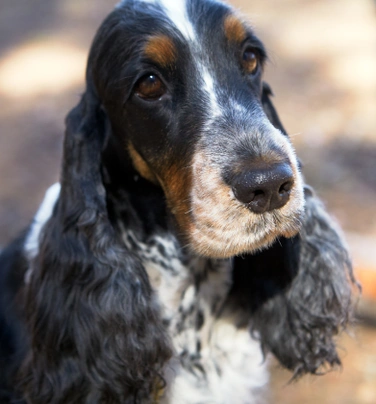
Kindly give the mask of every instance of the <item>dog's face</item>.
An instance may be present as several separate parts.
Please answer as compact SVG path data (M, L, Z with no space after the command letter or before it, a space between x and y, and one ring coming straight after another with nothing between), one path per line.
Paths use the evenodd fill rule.
M111 123L112 131L124 151L124 158L131 158L134 166L141 176L163 188L168 205L176 220L180 232L197 253L211 257L228 257L257 250L270 244L279 236L291 237L297 233L304 206L303 187L296 156L288 138L268 120L261 103L263 66L265 61L264 48L253 32L226 4L208 0L123 0L100 28L94 42L89 61L88 76L93 82L99 97Z

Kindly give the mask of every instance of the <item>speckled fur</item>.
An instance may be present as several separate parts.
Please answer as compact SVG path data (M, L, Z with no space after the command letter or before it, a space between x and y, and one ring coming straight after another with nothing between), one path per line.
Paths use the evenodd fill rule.
M264 400L268 377L266 355L270 351L296 378L306 373L319 374L340 364L335 336L351 322L353 289L356 285L346 247L338 230L312 190L304 184L295 152L272 104L270 87L261 80L267 53L251 28L235 17L230 7L214 0L122 0L103 23L94 39L88 62L86 92L67 117L60 185L52 187L29 229L0 254L0 402L30 404L260 404ZM255 174L258 168L282 163L291 168L291 193L283 206L259 213L235 198L232 179L240 173ZM167 39L174 56L161 66L149 45L150 37ZM159 97L140 96L139 85L151 78L164 83ZM254 53L258 61L256 71L244 69L245 48Z
M125 244L136 251L148 274L162 307L162 317L172 339L175 354L173 359L166 365L165 376L168 383L160 404L179 404L208 403L225 404L231 401L241 404L260 403L268 381L267 365L261 351L259 342L250 335L248 327L237 327L237 321L240 313L226 308L226 299L232 285L232 259L208 259L196 256L186 256L182 251L178 241L172 233L162 233L145 238L140 233L122 228L122 236Z

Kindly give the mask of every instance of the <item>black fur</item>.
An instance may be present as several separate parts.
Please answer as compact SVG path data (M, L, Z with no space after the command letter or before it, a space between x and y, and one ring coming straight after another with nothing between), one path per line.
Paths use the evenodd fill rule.
M310 188L306 187L306 208L302 228L298 236L291 239L281 238L268 249L254 255L249 255L235 258L234 273L234 284L230 296L252 313L252 330L259 339L265 352L271 351L285 367L294 372L294 377L298 377L306 373L319 374L332 367L341 364L336 348L335 335L344 330L351 319L352 307L352 289L356 284L352 271L351 264L346 248L320 202Z
M64 150L61 196L55 210L53 217L46 227L40 243L40 253L32 265L35 272L26 295L27 316L31 335L31 350L23 366L22 373L27 399L33 403L61 402L110 403L124 402L131 397L141 399L147 397L162 366L171 354L167 336L161 324L158 307L145 272L137 258L120 242L108 219L105 190L102 184L99 161L103 144L104 124L103 115L94 97L86 94L80 103L68 116Z
M28 263L23 253L23 248L26 234L23 234L1 252L0 259L0 362L0 403L14 403L16 399L14 384L15 376L21 364L28 346L28 337L25 329L24 316L20 307L20 288L22 288L25 273L27 269Z
M165 175L181 171L182 194L192 185L186 175L207 115L195 69L194 59L182 37L174 30L159 6L128 0L105 20L94 41L88 64L86 93L67 117L61 180L61 192L53 213L40 234L38 255L31 260L24 250L25 234L4 251L0 258L1 283L0 306L0 379L0 403L23 402L37 404L153 403L156 387L164 386L164 369L174 353L168 329L168 319L164 318L144 265L132 238L124 242L122 229L137 231L146 241L150 235L172 234L178 241L178 257L184 264L197 255L191 249L182 225L176 218L190 194L171 200L169 187L141 176L125 146L131 141L152 173L163 182ZM248 327L259 339L264 352L271 351L296 377L306 373L318 374L325 368L340 364L334 337L351 321L352 289L355 283L346 249L331 220L310 188L305 186L305 207L299 234L291 238L281 237L267 249L233 257L233 282L228 296L218 296L225 301L223 311L237 312L238 327ZM234 61L238 51L233 45L225 47L215 25L229 14L229 9L216 3L192 0L188 11L208 49L208 60L217 66L216 78L222 85L221 106L229 95L252 112L231 127L237 116L230 111L214 129L232 134L237 128L257 132L262 127L258 120L266 116L274 126L287 136L270 99L271 90L261 79L265 53L260 42L249 31L248 39L259 56L260 70L251 77L245 76ZM148 33L171 36L181 56L173 68L157 69L141 56ZM137 97L134 90L137 83L150 70L168 82L168 91L160 103L151 103ZM192 306L181 317L177 333L189 326L199 332L206 321L203 311ZM213 130L204 140L214 149L238 146L236 136L218 135ZM209 273L194 273L194 281L197 291ZM267 138L265 145L278 156L283 153ZM250 159L244 148L230 158ZM208 268L215 273L210 257L199 257L208 260ZM163 246L158 245L159 254L168 256ZM27 271L31 272L30 283L24 282ZM198 358L201 348L201 340L196 343ZM228 160L224 168L228 170L233 160ZM184 220L193 220L185 210ZM193 323L184 323L194 313ZM204 374L199 360L195 366Z

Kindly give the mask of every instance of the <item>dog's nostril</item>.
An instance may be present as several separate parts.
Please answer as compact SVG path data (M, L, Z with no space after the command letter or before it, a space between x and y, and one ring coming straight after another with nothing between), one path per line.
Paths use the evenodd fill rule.
M260 200L260 199L264 198L265 194L264 191L256 190L258 191L253 192L254 197L253 197L252 201L256 200Z
M281 186L279 190L279 194L283 195L284 194L291 191L291 190L293 186L293 181L288 181L281 185Z
M293 173L290 165L285 162L264 168L257 168L247 171L242 172L235 177L231 184L235 197L241 202L247 205L249 209L256 213L262 213L283 207L289 199L291 190L294 184Z
M240 200L242 199L245 201L249 201L243 203L250 204L254 204L261 205L263 204L265 199L266 199L265 192L260 190L258 190L251 192L246 188L239 190L239 187L234 187L234 192L236 199Z

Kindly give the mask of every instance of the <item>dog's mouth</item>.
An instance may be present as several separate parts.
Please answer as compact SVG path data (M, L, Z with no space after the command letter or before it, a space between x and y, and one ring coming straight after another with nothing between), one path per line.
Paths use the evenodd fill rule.
M190 229L190 245L194 251L200 255L212 258L229 258L238 255L255 252L271 245L277 238L282 236L288 238L293 237L299 232L302 212L296 212L293 217L290 216L283 226L279 223L287 218L277 214L265 214L261 217L259 216L255 222L251 218L247 221L242 223L242 218L221 224L216 227L201 222L200 218L194 221Z
M189 244L195 252L201 255L214 258L228 258L236 255L254 252L270 245L277 238L282 236L289 238L295 236L299 231L304 210L304 198L302 177L294 165L294 180L289 190L289 199L282 207L259 213L255 212L235 197L231 188L221 179L220 169L202 154L197 154L194 159L190 200L190 217L188 229Z
M178 164L171 165L155 180L163 189L171 212L175 218L178 226L178 234L182 236L182 242L199 255L212 258L229 258L240 254L251 253L267 247L281 236L288 238L295 236L299 231L304 209L304 201L303 182L295 156L290 145L290 152L286 149L286 158L282 160L282 168L287 164L291 171L286 182L282 174L281 184L276 188L288 193L288 198L282 203L273 201L273 197L265 204L259 204L259 193L255 192L250 201L245 200L234 192L234 187L225 182L221 173L222 167L215 158L203 149L194 153L192 164L182 167ZM150 180L146 164L139 156L136 160L133 152L133 162L140 175ZM258 174L250 173L256 178Z

